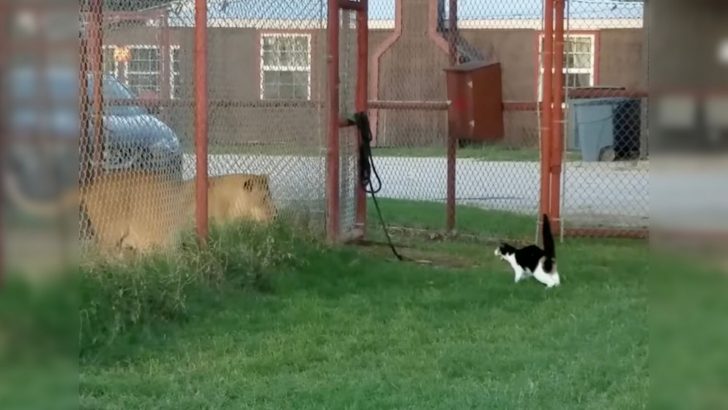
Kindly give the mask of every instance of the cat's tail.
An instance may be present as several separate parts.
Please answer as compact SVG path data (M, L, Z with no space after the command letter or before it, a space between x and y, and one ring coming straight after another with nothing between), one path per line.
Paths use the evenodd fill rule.
M555 245L553 236L551 230L551 225L548 217L545 213L543 216L543 225L542 229L543 239L543 244L546 261L545 259L544 264L544 268L547 272L551 271L556 257L555 250Z

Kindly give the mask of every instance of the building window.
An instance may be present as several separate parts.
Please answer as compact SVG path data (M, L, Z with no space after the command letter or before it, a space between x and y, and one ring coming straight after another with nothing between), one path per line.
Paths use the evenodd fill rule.
M114 51L117 46L105 46L104 64L106 72L115 76L140 98L161 98L162 72L162 60L159 46L135 45L123 46L129 50L129 61L114 61ZM181 90L180 63L180 51L179 46L170 46L170 92L172 98L178 97Z
M158 97L160 93L161 78L161 57L159 48L153 47L140 47L135 46L129 47L131 54L130 60L126 63L125 78L126 85L140 97Z
M596 51L594 35L584 34L577 35L573 34L566 36L564 48L564 67L563 71L565 88L586 87L590 87L595 85L595 60ZM539 45L539 63L540 71L538 89L538 100L542 101L543 56L544 36L541 34Z
M286 99L309 100L311 93L311 36L298 34L262 34L261 39L261 76L260 93L261 99Z
M170 72L172 82L171 87L171 94L172 98L178 98L182 95L183 87L181 73L181 56L179 47L172 47L171 52L172 53L171 60L171 74Z

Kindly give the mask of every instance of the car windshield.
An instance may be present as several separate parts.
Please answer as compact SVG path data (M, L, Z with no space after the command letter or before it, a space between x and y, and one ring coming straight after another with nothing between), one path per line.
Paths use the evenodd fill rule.
M37 81L36 71L29 69L20 69L12 72L8 87L11 91L10 98L22 101L36 101L48 98L58 102L62 101L77 107L79 88L78 74L71 70L53 69L48 70L46 74L47 81L45 83ZM126 87L115 77L111 75L104 75L102 93L105 105L104 110L105 115L126 116L142 115L147 113L146 109L139 105L116 104L115 101L133 101L138 99L131 90ZM88 81L88 92L90 108L93 104L94 78L89 74ZM40 85L46 85L47 89L42 92Z

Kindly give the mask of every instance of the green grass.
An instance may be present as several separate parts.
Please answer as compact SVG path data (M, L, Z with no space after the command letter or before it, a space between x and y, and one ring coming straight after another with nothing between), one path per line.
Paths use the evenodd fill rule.
M275 156L290 155L319 156L325 154L325 148L305 147L294 144L282 144L278 145L266 144L232 144L212 143L209 148L210 154L236 154L259 155L271 155ZM457 158L473 159L485 161L539 161L539 148L527 147L511 147L500 144L487 144L480 146L471 146L457 149ZM379 147L373 149L373 155L383 157L446 157L446 147L428 146L426 147ZM566 160L579 160L579 154L569 152Z
M226 287L216 298L189 301L187 321L158 323L150 331L117 341L83 358L80 373L81 408L230 409L388 409L401 408L426 409L496 408L511 409L620 409L645 407L648 393L646 306L645 284L647 245L634 242L571 241L558 248L563 287L547 291L533 280L515 285L509 266L493 257L491 247L477 242L433 241L411 238L402 252L424 251L436 263L430 266L395 262L380 248L325 248L312 245L294 250L298 265L280 265L267 293ZM386 201L383 205L395 224L435 222L436 205L427 205L418 211L413 204ZM505 227L526 228L526 221L506 222L507 215L491 215L484 211L470 210L462 213L474 230L499 221ZM401 218L398 210L410 211Z
M539 153L537 148L514 148L495 144L493 145L485 145L478 147L472 147L458 148L457 153L458 158L471 158L492 161L539 161ZM391 147L375 148L373 152L375 156L398 157L446 157L446 147L432 147Z
M540 160L539 149L534 147L512 147L500 144L486 144L479 146L469 146L457 149L457 157L465 159L473 159L485 161L525 161L536 162ZM390 157L446 157L446 147L434 147L410 147L374 148L373 152L375 156ZM580 157L578 153L569 152L566 156L567 160L572 161L579 160Z
M486 237L508 239L532 239L536 229L536 220L534 216L523 215L502 211L487 211L474 207L461 205L456 207L456 228L458 232L473 234ZM378 198L381 210L386 223L390 225L427 230L443 231L445 227L446 211L445 203ZM370 198L367 207L367 217L370 227L370 231L375 232L380 229L378 217L373 203Z

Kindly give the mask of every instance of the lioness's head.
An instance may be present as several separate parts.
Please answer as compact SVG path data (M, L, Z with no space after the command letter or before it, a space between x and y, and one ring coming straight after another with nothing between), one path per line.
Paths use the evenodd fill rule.
M259 222L267 222L273 220L277 215L277 210L272 199L269 186L269 179L267 175L248 175L243 182L243 194L241 201L238 205L238 209L248 209L250 218Z

